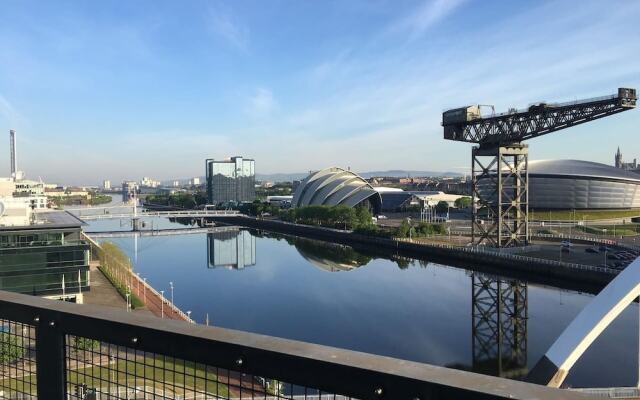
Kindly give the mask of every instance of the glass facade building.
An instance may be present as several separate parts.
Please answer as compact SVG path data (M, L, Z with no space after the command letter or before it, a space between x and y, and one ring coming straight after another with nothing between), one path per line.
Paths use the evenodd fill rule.
M89 245L81 239L81 221L66 212L39 213L42 223L24 226L0 226L0 290L4 290L26 294L42 296L58 296L63 294L67 296L80 292L89 290ZM42 216L46 215L46 220Z
M255 161L252 159L246 159L242 157L233 157L229 160L218 161L210 159L206 159L206 173L207 193L208 203L214 205L222 203L235 202L235 203L250 202L255 201Z

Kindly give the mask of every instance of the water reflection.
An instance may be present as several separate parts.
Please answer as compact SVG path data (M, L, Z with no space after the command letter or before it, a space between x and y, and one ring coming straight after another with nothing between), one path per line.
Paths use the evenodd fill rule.
M475 272L471 273L472 293L472 371L509 378L521 378L527 374L527 347L528 291L527 284L516 280L505 280L499 279Z
M207 234L208 264L208 268L214 268L223 267L231 269L242 269L248 266L252 266L256 264L256 238L245 230L233 229L229 229Z
M367 264L373 259L373 257L359 253L352 248L344 245L332 243L326 243L300 238L296 238L293 242L294 246L300 254L305 259L314 266L322 270L330 272L349 271L358 268Z

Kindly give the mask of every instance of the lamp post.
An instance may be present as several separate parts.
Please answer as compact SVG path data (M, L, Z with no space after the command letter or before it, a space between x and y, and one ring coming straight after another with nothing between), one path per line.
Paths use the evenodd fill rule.
M171 281L169 282L171 294L171 304L174 305L174 289L173 282Z
M164 290L162 290L160 291L161 295L161 318L164 318L164 310L163 312L164 306Z
M130 310L130 293L126 293L126 309L128 313Z
M189 310L185 313L187 313L187 317L189 318L190 321L190 315L192 311Z

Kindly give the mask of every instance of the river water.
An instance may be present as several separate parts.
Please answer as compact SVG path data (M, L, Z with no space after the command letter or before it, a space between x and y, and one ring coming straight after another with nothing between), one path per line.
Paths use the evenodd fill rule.
M131 258L136 272L171 299L169 281L174 283L175 304L202 324L208 314L211 325L276 336L421 362L516 378L523 376L539 359L562 331L593 296L588 294L528 283L434 263L376 255L346 247L311 240L246 230L232 232L156 237L100 239L117 243ZM634 303L609 327L575 365L565 382L575 387L636 386L638 378L638 306ZM131 226L112 220L91 222L85 231L128 230ZM494 307L488 292L499 287L511 300ZM506 325L502 344L490 334L498 315ZM146 219L146 227L185 227L163 219ZM503 361L500 368L497 361L500 352Z

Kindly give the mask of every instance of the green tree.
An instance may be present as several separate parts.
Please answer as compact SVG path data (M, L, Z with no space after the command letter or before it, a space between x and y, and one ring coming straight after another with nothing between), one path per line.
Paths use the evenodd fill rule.
M75 336L73 340L73 347L77 350L86 351L95 350L100 347L100 343L98 340Z
M17 336L6 332L0 333L0 361L2 364L6 364L14 362L20 359L24 356L24 350L22 344L22 340Z
M410 237L409 236L412 228L411 225L408 220L405 219L396 230L396 234L395 236L402 238Z
M464 196L466 197L461 197L455 200L454 204L455 206L456 207L461 209L470 207L472 203L472 197L468 197Z
M357 226L354 228L361 227L366 227L372 225L373 223L372 219L373 217L371 213L367 208L363 207L357 207L356 212Z
M437 203L436 208L435 208L437 213L445 213L447 212L449 207L449 203L445 201L441 201Z

